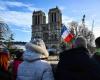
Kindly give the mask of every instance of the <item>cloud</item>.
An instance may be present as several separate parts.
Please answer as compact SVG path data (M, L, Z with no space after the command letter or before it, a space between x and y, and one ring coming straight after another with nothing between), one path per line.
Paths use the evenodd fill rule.
M2 19L3 20L8 24L9 24L11 28L11 25L15 26L18 28L13 30L19 30L20 28L20 31L26 32L30 32L31 31L32 19L32 12L33 10L38 10L39 8L34 7L30 4L26 4L21 2L13 1L14 2L9 1L5 1L4 3L4 1L0 1L0 21ZM21 7L22 10L24 6L25 7L29 10L31 11L31 12L26 12L22 11L18 12L20 11L12 11L8 9L8 6L15 7Z
M30 6L26 7L28 8L28 10L32 11L36 10L35 11L39 10L43 10L43 8L38 8Z
M74 20L73 18L63 15L62 18L62 23L65 23L63 24L68 25L68 23Z
M7 7L6 7L2 5L0 6L0 10L7 10Z
M100 37L100 27L96 26L98 27L94 27L93 30L93 32L95 36L95 38Z
M9 6L13 6L20 7L29 7L27 6L31 4L28 4L28 5L21 2L13 1L14 2L10 1L6 1L5 4Z
M36 10L40 10L41 8L34 7L34 4L27 4L20 2L15 1L17 2L14 1L14 2L7 1L6 4L13 7L13 6L20 7L24 7L31 11Z
M59 8L62 12L63 11L67 8L63 6L59 6Z
M23 27L25 28L23 28L19 29L21 28L16 28L12 29L14 32L14 30L23 32L28 33L32 32L31 31L31 28Z
M4 12L6 11L2 12L0 12L0 16L5 22L16 26L19 27L23 30L26 30L23 28L31 28L32 22L32 13L26 12L27 13L23 12L11 11Z
M22 2L14 1L0 1L0 10L8 10L8 7L16 7L25 8L30 11L37 10L41 10L43 8L38 8L33 5L35 4L27 4ZM2 4L2 5L1 6L1 4Z
M14 25L22 31L27 32L29 32L31 28L32 22L32 12L35 10L39 10L40 8L33 7L35 6L32 4L26 4L22 2L14 1L0 1L0 18L4 20L4 21L10 25ZM26 12L22 11L18 12L20 11L13 11L9 10L9 7L17 7L15 8L20 7L22 10L25 6L26 9L30 11L31 12ZM18 30L17 28L16 30Z
M1 12L3 10L8 10L7 6L3 3L5 2L0 1L0 8Z

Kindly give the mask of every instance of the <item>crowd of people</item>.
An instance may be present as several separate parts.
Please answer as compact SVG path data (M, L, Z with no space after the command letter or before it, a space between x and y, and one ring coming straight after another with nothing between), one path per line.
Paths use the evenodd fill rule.
M89 55L90 53L87 47L87 42L85 38L81 36L78 36L73 43L72 42L73 47L69 49L65 49L65 47L62 52L59 53L59 60L56 66L56 68L54 68L49 64L47 60L48 60L49 54L46 48L45 44L42 39L36 38L30 40L30 42L27 42L25 45L26 50L24 51L17 50L14 52L15 56L13 60L11 59L11 55L9 51L5 46L1 45L0 46L0 80L100 80L100 37L96 38L95 41L96 48L92 56Z

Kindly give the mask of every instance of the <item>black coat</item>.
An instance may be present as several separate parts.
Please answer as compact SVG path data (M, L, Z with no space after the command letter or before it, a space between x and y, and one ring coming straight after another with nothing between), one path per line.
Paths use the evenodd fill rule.
M61 53L60 54L60 59L58 64L57 67L55 75L55 79L58 80L100 80L100 65L92 58L90 58L88 54L89 54L88 50L82 47L80 48L76 48L65 51Z
M13 80L11 78L11 74L9 72L5 70L1 67L0 68L0 80Z
M97 55L98 52L97 52L93 54L95 55L91 56L96 60L97 60L100 65L100 55Z

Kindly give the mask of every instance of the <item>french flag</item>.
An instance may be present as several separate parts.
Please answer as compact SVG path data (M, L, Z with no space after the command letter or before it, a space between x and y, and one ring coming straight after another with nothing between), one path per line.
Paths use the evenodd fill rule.
M63 25L61 31L61 36L64 40L64 41L68 43L71 42L71 41L74 37L75 36L71 33L70 32L65 25Z

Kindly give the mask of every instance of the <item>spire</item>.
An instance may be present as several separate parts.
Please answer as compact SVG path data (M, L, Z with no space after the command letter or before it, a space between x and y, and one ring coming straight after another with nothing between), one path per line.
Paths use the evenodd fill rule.
M85 23L85 14L84 14L82 19L82 23Z
M58 6L55 7L58 9Z

